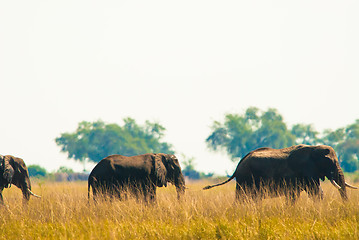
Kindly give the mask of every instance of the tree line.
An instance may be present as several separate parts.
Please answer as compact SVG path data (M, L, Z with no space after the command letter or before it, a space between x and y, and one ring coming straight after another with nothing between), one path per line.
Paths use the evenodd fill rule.
M219 151L224 150L234 161L243 157L249 152L260 147L283 148L298 144L317 145L321 144L328 145L334 148L338 156L342 169L347 172L353 172L359 169L359 119L353 123L345 127L334 130L327 129L321 133L315 130L313 126L309 124L296 124L289 128L277 110L273 108L263 111L255 107L250 107L242 114L226 114L223 121L215 121L211 128L211 133L206 140L208 147L215 151Z
M255 107L251 107L241 114L226 114L223 120L213 122L209 136L205 140L209 149L216 151L222 151L228 154L233 161L237 161L253 150L261 147L282 148L298 144L318 145L323 144L331 146L336 150L343 170L349 172L359 170L359 120L345 127L334 130L326 130L321 133L315 130L311 124L296 124L290 127L285 123L281 114L275 109L271 108L265 111L259 109ZM93 122L81 121L76 130L69 133L63 133L55 140L61 151L67 153L69 158L82 162L88 161L97 163L106 156L113 154L119 154L127 156L137 155L152 152L160 152L174 155L173 145L164 141L165 127L156 122L146 121L144 125L139 125L133 118L125 118L122 125L112 123L108 124L100 120ZM184 176L187 170L193 174L200 177L200 173L196 174L193 165L193 158L189 161L184 162Z
M58 182L63 181L87 181L88 177L88 173L84 172L76 172L74 171L70 168L64 166L60 166L57 170L53 172L49 172L44 168L39 165L35 164L28 166L28 170L30 178L31 177L35 177L42 180L50 181L54 181Z

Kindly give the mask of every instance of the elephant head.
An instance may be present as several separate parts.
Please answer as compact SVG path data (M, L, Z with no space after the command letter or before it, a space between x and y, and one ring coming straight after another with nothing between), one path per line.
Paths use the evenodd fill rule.
M308 170L307 174L313 176L313 178L319 178L323 180L323 182L326 176L334 186L338 189L341 196L343 200L347 199L346 187L357 189L357 188L352 186L345 182L344 175L339 163L337 156L333 148L329 146L323 145L309 147L310 151L310 158L314 164L314 166L312 169Z
M174 185L175 185L177 191L177 195L178 199L184 194L185 190L185 182L181 169L179 162L175 155L165 154L159 153L161 154L155 154L155 173L157 182L156 184L158 187L167 186L167 182L169 182Z
M30 200L30 195L40 197L31 192L31 185L28 170L24 162L21 158L14 157L10 155L0 156L1 163L2 163L0 168L2 171L2 175L0 179L0 185L6 188L11 187L11 183L22 190L23 196L26 201Z

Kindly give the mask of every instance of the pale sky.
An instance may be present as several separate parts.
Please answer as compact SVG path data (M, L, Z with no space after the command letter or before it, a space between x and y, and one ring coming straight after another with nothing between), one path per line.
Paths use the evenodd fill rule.
M167 129L165 140L174 145L180 161L183 155L194 158L197 170L219 174L232 173L237 163L232 163L225 154L213 152L207 149L205 142L211 131L210 127L215 120L223 121L225 113L242 113L251 105L266 111L269 107L278 109L288 126L297 123L313 124L316 130L336 129L354 122L359 116L359 1L277 1L212 1L208 0L170 1L144 1L32 0L0 1L0 111L0 154L9 154L24 158L27 165L38 164L50 171L66 166L82 171L82 165L68 159L53 140L64 132L73 132L81 121L95 121L100 119L108 123L122 124L122 118L132 117L140 124L144 124L145 120L157 121Z

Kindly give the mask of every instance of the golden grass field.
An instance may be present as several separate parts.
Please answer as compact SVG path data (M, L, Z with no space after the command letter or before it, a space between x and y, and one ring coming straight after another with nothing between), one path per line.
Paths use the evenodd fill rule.
M287 204L284 197L267 199L256 203L248 203L234 204L234 196L235 186L233 180L230 184L204 191L200 190L209 182L188 183L185 198L180 202L176 200L175 187L159 188L157 194L157 204L147 206L132 199L124 201L103 201L95 204L87 199L87 182L52 183L48 182L33 182L33 192L42 195L41 199L31 198L30 202L24 206L22 200L21 191L14 186L3 191L6 207L0 207L0 239L150 239L359 239L359 190L348 190L349 202L343 203L337 190L327 181L323 183L324 195L324 201L314 202L303 192L297 203L293 206Z

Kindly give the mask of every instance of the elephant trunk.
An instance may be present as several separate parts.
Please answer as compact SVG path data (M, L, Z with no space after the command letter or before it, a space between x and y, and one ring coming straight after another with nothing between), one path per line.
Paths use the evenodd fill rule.
M31 185L30 180L28 176L25 176L24 179L23 183L22 183L20 188L21 188L23 194L23 198L27 201L29 201L31 193L32 193L31 190Z
M341 196L341 197L343 200L347 200L348 199L346 189L346 184L343 172L341 168L340 169L338 162L337 165L337 169L333 174L331 179L330 180L335 182L336 184L337 182L338 187L337 187ZM333 184L334 186L334 183Z

